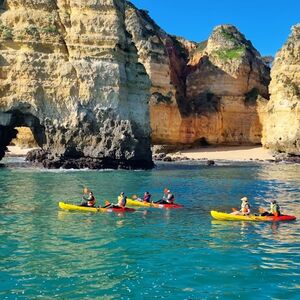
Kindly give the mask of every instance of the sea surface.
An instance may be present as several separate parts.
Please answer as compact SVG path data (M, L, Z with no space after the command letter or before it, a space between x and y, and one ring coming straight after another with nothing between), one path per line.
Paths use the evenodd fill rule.
M153 171L87 171L58 170L54 171L17 167L8 163L8 168L0 168L0 299L300 299L300 220L281 224L213 221L210 215L210 210L230 211L240 205L241 196L248 196L254 212L259 206L268 207L270 200L277 199L284 213L296 215L300 219L300 165L285 164L219 163L214 168L194 163L160 164ZM107 199L115 202L119 192L123 191L129 196L149 191L155 200L160 198L165 187L171 188L176 197L177 202L183 204L186 208L176 210L140 209L136 212L119 215L113 213L99 214L62 211L57 207L60 200L79 204L83 187L89 187L95 194L99 205Z

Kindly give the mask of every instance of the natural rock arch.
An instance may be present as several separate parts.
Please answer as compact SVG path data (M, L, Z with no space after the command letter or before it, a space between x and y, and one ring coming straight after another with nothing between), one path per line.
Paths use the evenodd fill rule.
M30 128L38 145L41 147L46 143L45 128L40 123L39 119L35 116L30 113L24 113L18 110L12 110L5 112L0 112L0 159L4 158L6 148L10 143L12 139L16 137L17 133L16 127L20 127L22 126Z

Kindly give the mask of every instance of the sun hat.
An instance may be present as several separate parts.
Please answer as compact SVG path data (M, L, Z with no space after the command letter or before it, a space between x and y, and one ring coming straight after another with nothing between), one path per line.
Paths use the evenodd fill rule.
M243 197L242 196L241 201L248 202L248 198L247 197Z

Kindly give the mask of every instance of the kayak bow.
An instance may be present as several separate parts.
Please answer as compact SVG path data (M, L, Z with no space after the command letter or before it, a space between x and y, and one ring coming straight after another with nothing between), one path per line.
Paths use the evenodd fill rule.
M287 215L282 215L277 217L273 216L262 216L250 215L246 216L242 215L237 215L226 213L215 211L211 211L211 215L214 219L218 220L229 221L245 221L264 222L271 222L290 221L294 220L297 218L295 216Z

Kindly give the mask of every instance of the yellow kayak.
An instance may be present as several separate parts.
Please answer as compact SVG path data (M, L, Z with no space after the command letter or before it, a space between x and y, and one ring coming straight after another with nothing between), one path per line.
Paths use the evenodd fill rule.
M131 212L135 211L134 209L125 207L126 208L101 208L91 207L87 207L71 204L66 203L62 202L59 202L59 207L64 210L73 211L92 212L99 212L103 213L112 212Z
M128 198L127 197L127 201L126 205L130 206L145 207L163 208L171 209L176 208L181 208L184 206L177 204L162 204L150 202L146 202L135 200Z
M237 215L226 213L214 211L211 211L211 215L214 219L218 220L229 221L246 221L265 222L272 222L287 221L291 221L296 219L296 217L294 216L286 215L282 215L277 217L273 216L262 216L250 215L246 216L242 215Z

